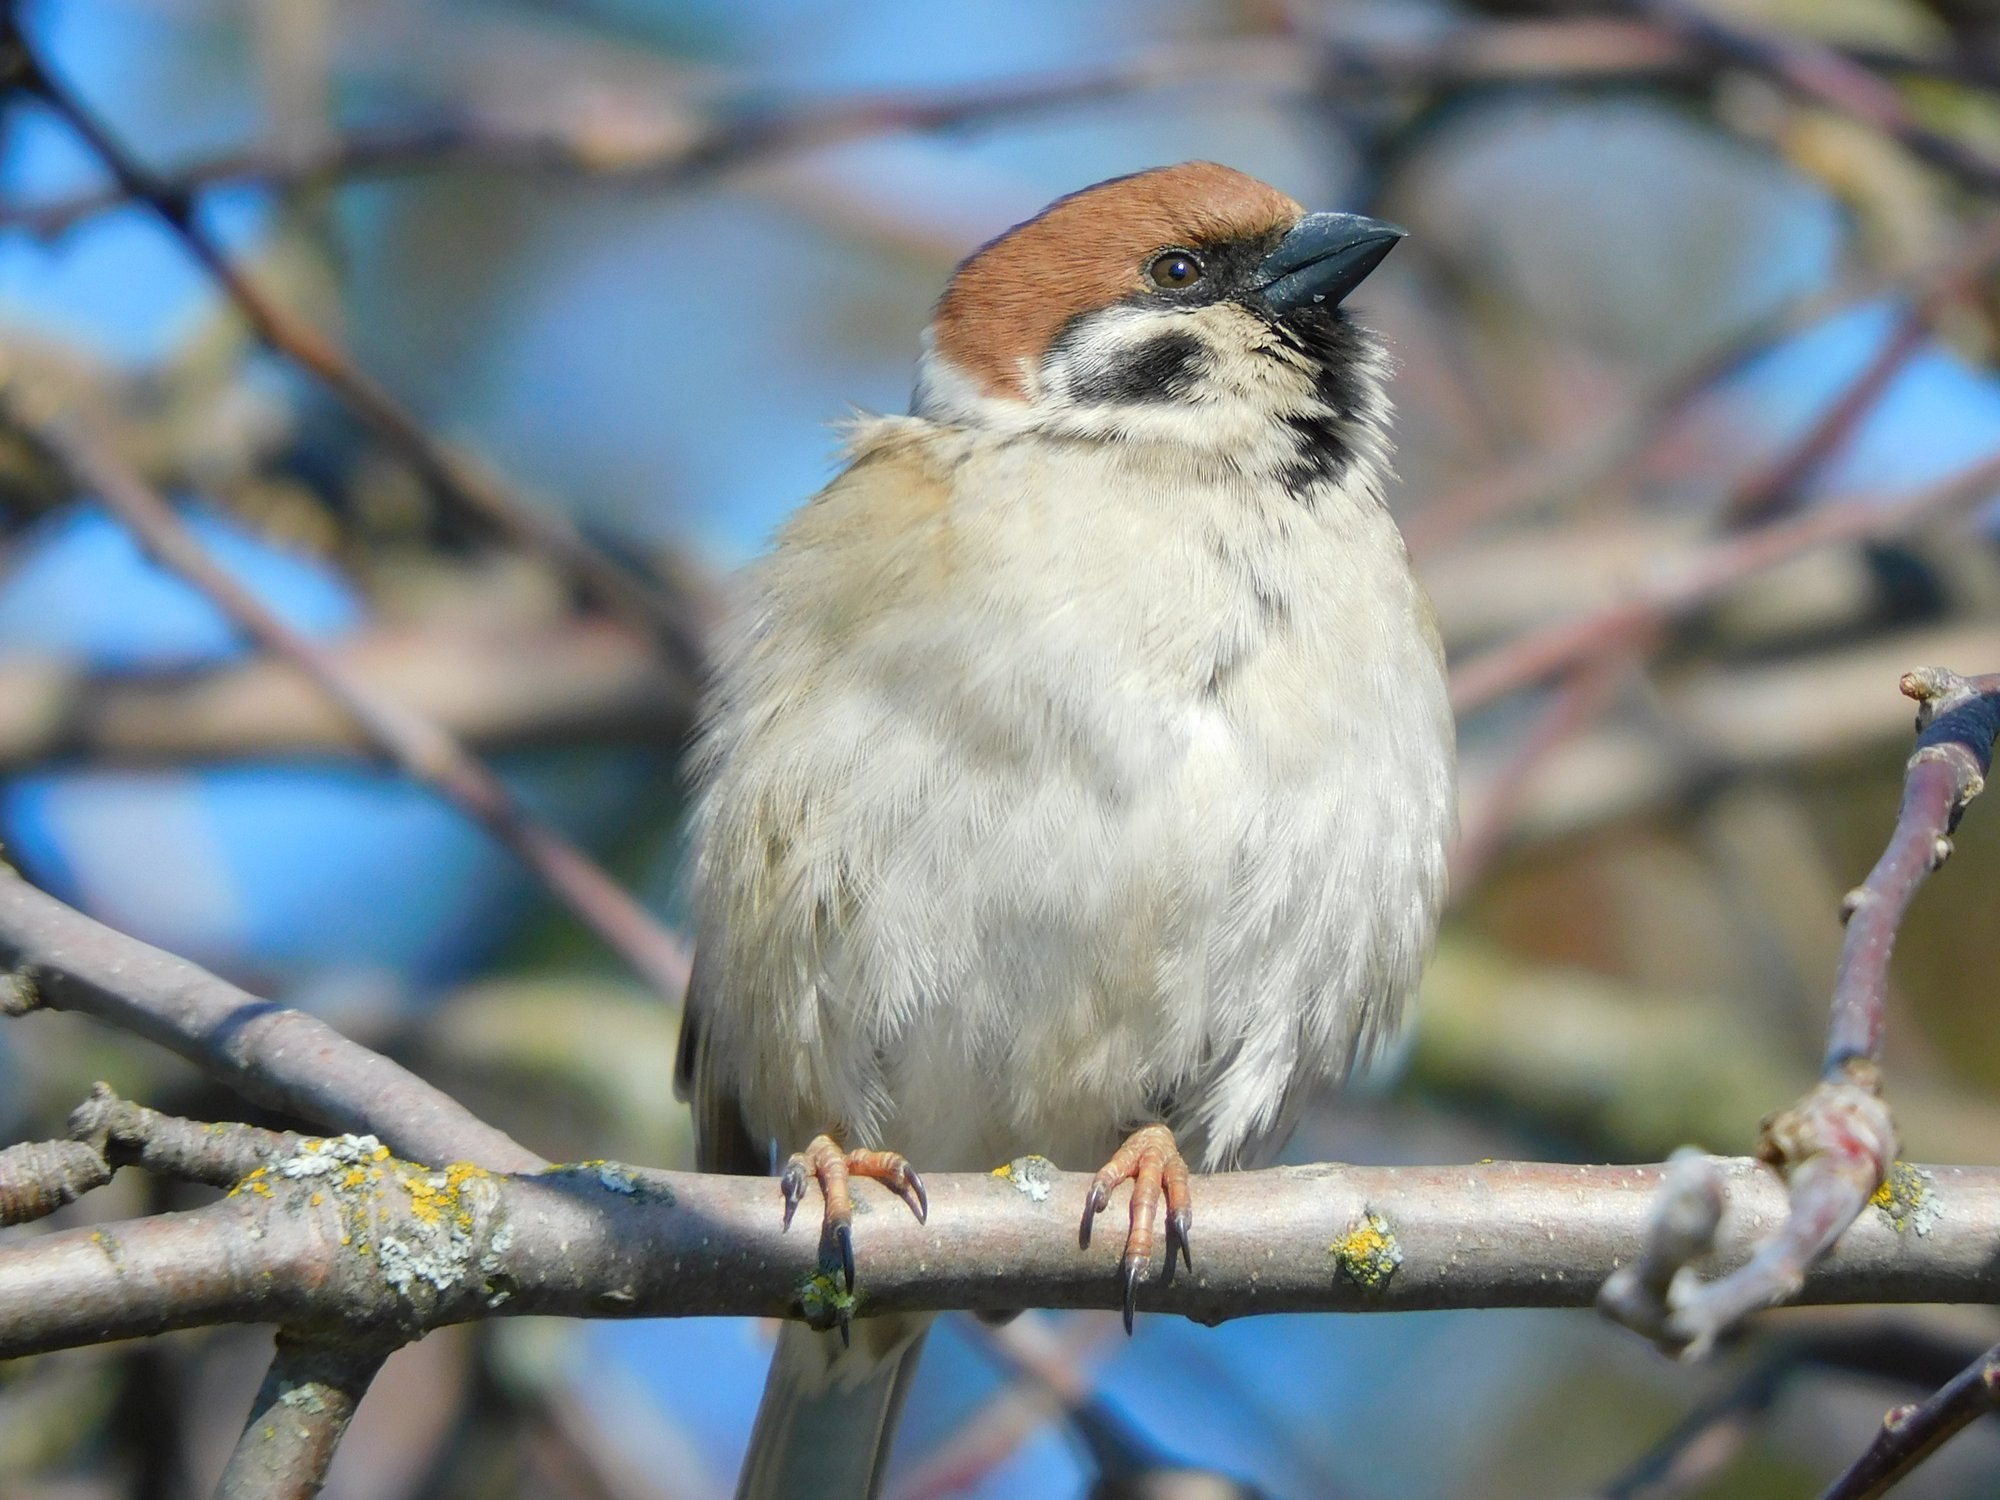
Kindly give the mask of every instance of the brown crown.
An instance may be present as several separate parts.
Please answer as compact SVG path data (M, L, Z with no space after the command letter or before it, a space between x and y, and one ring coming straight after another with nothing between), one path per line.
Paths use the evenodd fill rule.
M1299 203L1256 179L1214 162L1190 162L1112 179L1067 196L978 250L959 267L940 301L933 324L935 347L991 395L1023 397L1022 363L1038 360L1068 320L1147 288L1143 271L1154 253L1166 247L1196 246L1264 235L1291 227L1304 213Z

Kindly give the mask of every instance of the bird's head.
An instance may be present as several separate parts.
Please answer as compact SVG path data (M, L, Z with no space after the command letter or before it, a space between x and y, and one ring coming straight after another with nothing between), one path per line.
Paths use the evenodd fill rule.
M1381 442L1383 357L1375 338L1353 325L1339 306L1404 233L1384 222L1353 214L1313 213L1258 180L1214 163L1194 162L1112 179L1066 197L978 250L959 267L937 307L918 380L913 410L931 420L1072 438L1193 445L1238 468L1271 466L1291 485L1338 480L1358 454L1373 457Z

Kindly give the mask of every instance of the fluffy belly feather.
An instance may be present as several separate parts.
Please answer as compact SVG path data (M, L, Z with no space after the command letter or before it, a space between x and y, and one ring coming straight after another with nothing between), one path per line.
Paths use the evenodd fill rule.
M1359 764L1336 745L1306 774L1277 775L1244 731L1212 706L1193 704L1177 715L1150 760L1108 780L1041 763L994 765L902 726L877 725L847 787L817 797L819 842L847 852L833 879L802 871L748 939L769 959L788 1001L736 1014L755 1029L730 1055L788 1061L743 1081L745 1104L783 1140L800 1140L837 1122L863 1141L895 1142L933 1168L976 1169L1036 1151L1071 1169L1095 1168L1135 1124L1166 1119L1192 1160L1209 1169L1234 1163L1284 1126L1303 1086L1345 1071L1363 1049L1391 1030L1435 923L1446 810L1437 804L1435 773Z

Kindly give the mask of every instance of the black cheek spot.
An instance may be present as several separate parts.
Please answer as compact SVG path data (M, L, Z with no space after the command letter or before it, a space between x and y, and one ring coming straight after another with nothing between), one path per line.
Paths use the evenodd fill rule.
M1168 333L1136 345L1102 367L1078 378L1072 388L1073 399L1086 404L1113 404L1172 401L1186 395L1194 388L1202 373L1204 350L1201 340L1189 333Z

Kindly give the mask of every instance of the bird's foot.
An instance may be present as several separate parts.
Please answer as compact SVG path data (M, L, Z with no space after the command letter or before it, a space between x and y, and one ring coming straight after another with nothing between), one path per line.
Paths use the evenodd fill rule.
M849 1184L855 1176L879 1181L900 1196L921 1223L927 1219L928 1199L921 1177L901 1154L887 1151L846 1150L829 1135L822 1134L789 1158L779 1178L785 1199L784 1226L788 1229L810 1181L818 1181L824 1205L822 1235L831 1238L837 1247L847 1290L852 1293L855 1281L855 1262L852 1237L853 1204Z
M1087 1246L1095 1216L1103 1211L1114 1188L1129 1180L1133 1185L1121 1272L1124 1286L1123 1317L1128 1336L1133 1330L1137 1287L1149 1272L1161 1202L1167 1209L1167 1270L1171 1273L1176 1248L1190 1272L1192 1267L1189 1233L1192 1217L1188 1167L1168 1126L1153 1123L1134 1132L1095 1177L1086 1197L1080 1239Z

